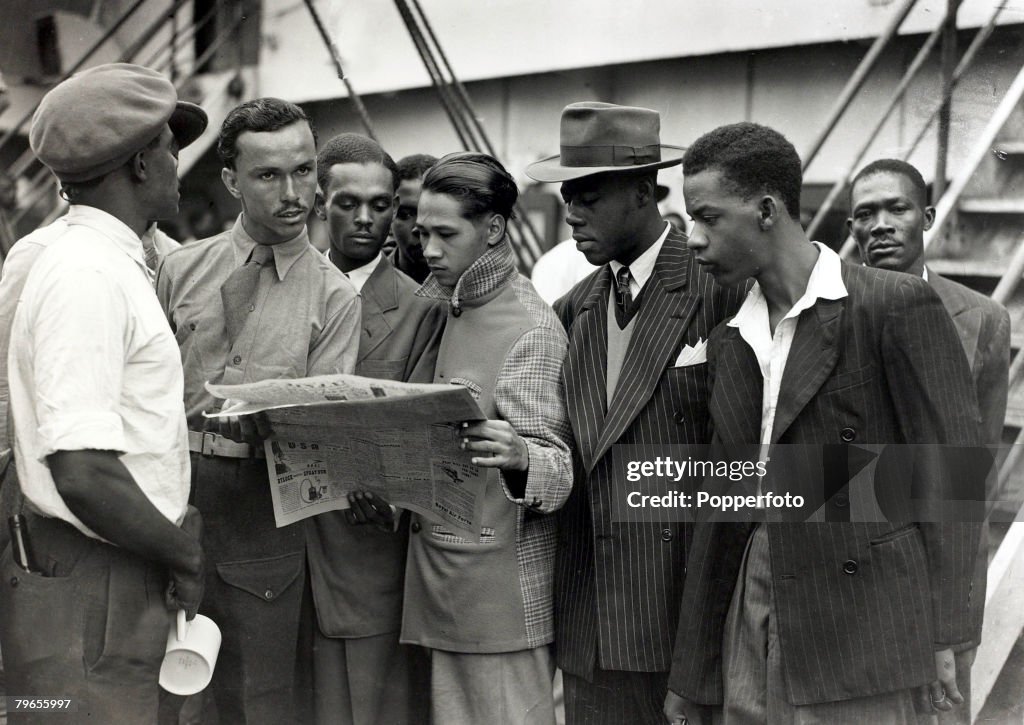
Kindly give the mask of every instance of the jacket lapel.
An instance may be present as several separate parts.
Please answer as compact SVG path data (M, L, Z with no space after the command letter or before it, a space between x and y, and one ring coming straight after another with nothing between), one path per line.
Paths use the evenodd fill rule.
M763 378L755 354L740 334L738 328L724 327L716 338L714 349L708 352L715 357L714 372L709 407L716 435L725 443L756 443L760 441L761 410L763 395Z
M385 313L398 308L398 299L397 280L390 262L386 259L382 259L364 284L360 294L362 298L362 323L358 358L358 362L362 362L378 347L383 343L392 332L392 328L386 318Z
M607 304L611 281L610 267L606 264L595 276L591 287L572 325L569 350L564 369L568 413L582 459L587 470L591 470L595 461L593 454L605 419L607 346L606 328L608 311Z
M835 300L818 299L814 306L801 313L783 375L772 433L772 443L776 442L830 376L837 362L839 354L838 335L845 299Z
M673 353L677 351L693 316L699 307L701 298L687 289L687 283L694 260L685 248L685 238L673 229L667 237L650 278L645 286L643 301L623 363L618 385L610 405L593 458L595 464L618 439L649 401L669 364ZM606 393L606 368L602 371L601 386ZM606 339L606 328L600 332Z

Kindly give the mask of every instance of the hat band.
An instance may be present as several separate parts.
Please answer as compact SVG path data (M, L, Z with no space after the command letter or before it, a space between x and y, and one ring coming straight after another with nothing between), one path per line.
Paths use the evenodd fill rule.
M561 165L567 167L633 166L661 162L661 148L659 144L639 147L614 145L592 146L561 146Z

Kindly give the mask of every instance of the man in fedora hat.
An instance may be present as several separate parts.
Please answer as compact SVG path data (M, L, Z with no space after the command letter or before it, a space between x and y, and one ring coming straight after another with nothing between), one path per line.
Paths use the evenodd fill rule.
M177 152L204 131L207 117L199 107L179 101L171 81L155 71L129 64L109 64L90 69L59 84L44 97L33 119L29 141L38 158L54 172L70 205L64 232L39 255L26 279L11 328L10 406L16 427L15 448L22 492L28 551L7 549L0 561L0 631L10 692L68 699L72 712L49 714L46 721L144 723L157 721L158 673L173 610L184 609L193 618L203 593L204 565L198 513L187 505L190 473L182 396L183 376L173 335L155 297L141 237L150 223L178 213ZM32 715L11 712L11 722L31 721Z
M690 528L663 509L636 509L621 517L629 491L634 489L612 447L644 446L656 456L658 445L705 443L708 419L705 345L711 328L737 310L744 291L719 288L686 248L686 236L661 219L657 205L656 170L680 164L683 149L660 144L660 114L648 109L590 102L567 105L561 116L561 154L532 164L526 174L541 182L559 182L577 247L598 270L578 284L554 306L570 337L570 348L563 372L569 413L575 437L575 485L566 506L559 512L560 536L555 585L557 663L564 672L567 723L660 723L676 627Z

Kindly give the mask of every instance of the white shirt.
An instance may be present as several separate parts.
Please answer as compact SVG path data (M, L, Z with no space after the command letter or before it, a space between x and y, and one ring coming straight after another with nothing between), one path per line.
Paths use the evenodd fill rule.
M362 288L375 270L383 258L383 254L379 252L375 258L366 264L345 273L355 288L358 293L361 293Z
M345 276L352 284L355 288L357 293L361 293L362 288L365 284L383 258L383 252L379 252L377 256L369 262L348 272L342 272ZM330 246L324 253L324 256L333 263Z
M16 421L15 449L21 487L28 501L42 514L67 521L87 535L99 538L71 513L57 491L45 459L55 451L115 450L141 490L159 511L175 524L183 518L189 493L190 469L183 399L183 376L178 348L150 282L139 237L117 218L92 207L75 206L67 213L67 231L42 252L28 276L13 323L9 355L11 409Z
M773 336L770 329L768 305L760 287L755 281L738 312L727 324L738 329L741 336L755 353L764 382L763 389L761 427L762 459L765 454L765 448L770 443L783 375L801 312L813 306L818 299L836 300L846 297L848 293L842 280L840 256L821 243L813 242L820 252L808 281L806 290L778 324Z
M671 224L665 221L665 227L659 238L635 260L629 265L630 275L630 289L633 299L635 300L650 277L663 245L671 228ZM624 265L614 260L610 262L613 283L618 272Z
M544 254L535 262L531 274L531 281L538 293L544 301L551 305L594 271L597 267L589 263L584 254L577 249L575 240L569 239L560 242Z
M5 261L0 286L0 451L9 447L10 443L7 439L8 402L9 398L7 369L9 344L13 320L22 291L31 269L42 252L63 235L67 228L67 216L65 215L21 238L11 249ZM146 230L141 239L144 255L159 259L180 246L177 242L158 229L155 223ZM154 269L151 265L146 269L151 281L155 278Z

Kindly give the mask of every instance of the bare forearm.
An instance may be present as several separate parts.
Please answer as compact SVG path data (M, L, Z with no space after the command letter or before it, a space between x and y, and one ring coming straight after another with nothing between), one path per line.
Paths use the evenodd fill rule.
M200 542L171 522L157 510L144 494L113 451L82 450L57 452L49 457L48 461L57 490L72 513L93 531L108 541L145 559L157 562L177 571L198 571L202 565Z

